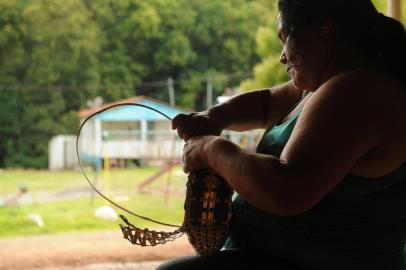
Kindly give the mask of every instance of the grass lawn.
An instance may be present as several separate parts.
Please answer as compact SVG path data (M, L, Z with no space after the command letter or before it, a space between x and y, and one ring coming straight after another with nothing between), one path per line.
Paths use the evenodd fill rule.
M44 234L91 230L120 230L118 224L121 220L114 222L105 221L94 217L94 213L97 207L107 205L105 201L96 194L94 199L89 197L85 198L63 200L45 203L41 203L25 204L10 208L0 208L0 237L9 237L25 235ZM163 192L152 192L148 194L138 194L136 187L138 183L157 172L160 168L137 168L131 169L109 170L109 195L113 200L126 199L118 203L134 212L162 222L181 225L184 213L183 206L185 196L181 192L171 195L167 201ZM27 194L38 194L42 192L55 192L72 188L89 187L83 176L80 172L61 172L9 170L0 172L0 194L3 198L7 195L15 192L22 179L29 190ZM178 168L173 170L171 176L165 174L149 187L152 191L165 189L170 179L171 188L180 191L185 190L185 175L180 174ZM135 225L140 227L157 228L172 231L170 227L166 228L137 218L116 209L117 213L123 214ZM45 226L41 228L27 218L30 213L39 214L43 219ZM103 185L103 171L99 176L99 182L102 189ZM92 179L94 174L90 172L88 177Z
M88 185L81 171L67 171L57 172L42 170L2 170L0 173L0 195L8 194L16 192L19 186L26 186L30 192L35 192L47 190L48 191L53 191L78 187L88 186ZM111 185L114 185L114 182L118 181L122 182L125 181L129 184L134 184L141 181L159 170L159 167L144 167L140 168L109 170L109 176ZM91 181L96 176L95 172L91 171L86 172ZM99 172L99 178L103 178L103 171Z
M23 206L18 208L0 208L0 237L6 237L27 235L59 233L64 232L98 230L120 230L118 224L123 222L120 220L113 222L101 220L94 217L94 212L97 207L105 205L103 199L97 199L93 203L88 199L79 199L77 200L56 202L50 203L27 206ZM131 199L130 209L138 214L144 215L157 220L168 223L181 225L184 213L183 206L183 198L178 197L171 199L170 203L167 207L163 202L162 197L147 195L139 195ZM157 225L137 218L125 213L118 211L126 216L132 223L138 227L158 228L162 229L162 225ZM27 219L28 213L35 213L41 216L45 224L42 228ZM169 227L163 229L171 231L174 229Z

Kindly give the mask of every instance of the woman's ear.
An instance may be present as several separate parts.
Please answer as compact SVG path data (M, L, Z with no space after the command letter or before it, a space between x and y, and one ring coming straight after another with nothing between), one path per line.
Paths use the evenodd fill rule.
M329 21L326 21L321 27L320 29L323 41L327 41L329 38L331 34L333 28L333 24Z
M331 21L326 21L321 27L321 33L324 34L328 34L332 31L333 25Z

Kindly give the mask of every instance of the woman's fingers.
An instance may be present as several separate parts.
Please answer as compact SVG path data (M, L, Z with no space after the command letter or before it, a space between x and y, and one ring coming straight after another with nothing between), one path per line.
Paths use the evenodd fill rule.
M187 141L184 146L183 153L183 169L185 173L189 173L192 170L197 170L207 168L207 163L205 162L203 157L204 155L203 149L209 138L208 136L201 136L197 137L194 137Z
M190 159L189 150L190 152L190 142L186 142L184 145L183 152L182 160L183 162L183 170L185 173L189 173L190 172L189 163L191 162Z
M218 123L212 119L209 118L206 112L198 112L200 113L181 114L177 115L172 121L172 129L176 129L179 137L186 141L195 136L210 135L220 135L222 129Z
M176 129L179 137L183 139L185 141L189 140L192 136L198 135L199 133L195 131L199 130L199 123L198 119L193 119L194 114L196 113L192 113L187 115L183 114L180 114L175 117L172 121L172 129Z
M183 172L187 174L190 172L189 166L188 168L186 161L185 163L184 161L183 166Z
M173 118L171 123L172 125L172 129L175 130L173 129L178 129L179 126L183 126L182 125L188 117L187 115L183 114L179 114L177 115Z
M188 121L190 117L188 115L182 114L178 114L172 121L172 129L176 129L179 137L186 141L186 137L187 137L186 133L187 133L185 129L187 128Z

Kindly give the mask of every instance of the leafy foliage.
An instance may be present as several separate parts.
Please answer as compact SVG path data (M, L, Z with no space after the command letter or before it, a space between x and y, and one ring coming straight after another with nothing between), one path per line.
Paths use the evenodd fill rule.
M171 76L175 82L177 104L196 109L205 108L205 97L203 93L208 76L213 77L215 94L221 93L225 86L237 84L259 59L255 46L255 34L258 27L265 24L271 10L267 1L233 0L228 1L182 0L104 0L100 1L82 0L59 1L47 0L0 0L0 99L0 167L32 167L39 168L47 166L47 143L52 136L63 133L75 133L78 123L75 112L86 106L87 101L101 95L105 102L140 94L168 100L168 95L165 83L157 84L155 88L145 87L144 82L164 81Z
M285 67L280 62L280 53L282 49L281 44L277 36L276 15L271 17L274 19L268 23L269 27L260 27L257 32L256 37L257 50L262 59L262 61L254 66L253 72L254 78L243 81L240 86L242 90L246 90L262 88L272 86L288 80L288 77L285 71Z

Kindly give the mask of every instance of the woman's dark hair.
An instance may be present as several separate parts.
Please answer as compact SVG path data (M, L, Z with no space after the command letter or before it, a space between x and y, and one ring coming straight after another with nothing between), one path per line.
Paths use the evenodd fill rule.
M399 22L378 12L370 0L279 0L278 4L285 33L289 35L300 31L301 27L321 26L326 22L331 22L344 38L356 44L364 52L366 57L370 62L372 67L376 68L400 80L406 89L406 69L404 66L406 63L406 34L404 26Z

